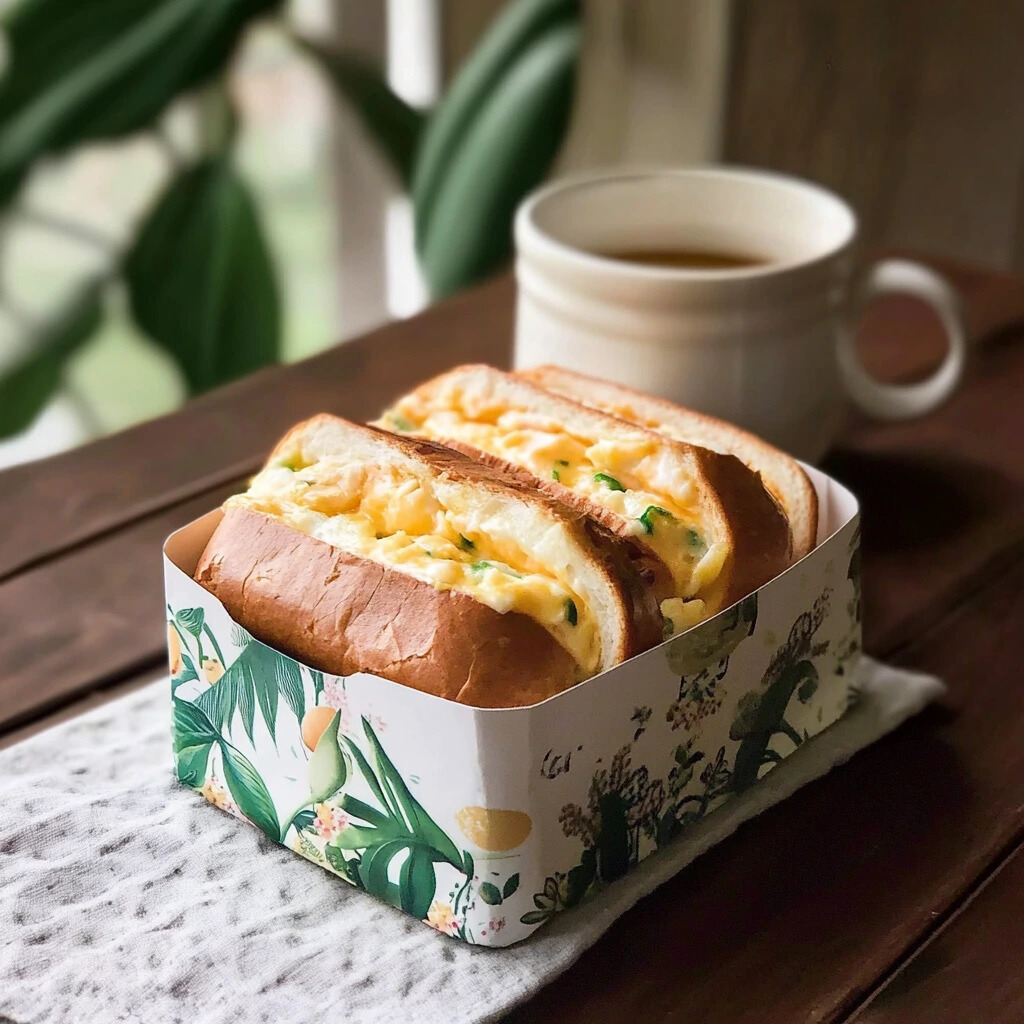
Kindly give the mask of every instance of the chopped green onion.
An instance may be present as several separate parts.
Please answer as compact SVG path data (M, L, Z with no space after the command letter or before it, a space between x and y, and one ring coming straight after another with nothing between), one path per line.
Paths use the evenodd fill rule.
M603 472L599 472L592 477L596 481L605 483L611 490L622 492L626 490L618 480Z
M472 563L470 567L471 571L479 573L489 568L494 569L512 577L519 579L523 578L521 574L504 565L497 565L485 560Z
M645 533L649 535L653 533L653 524L650 518L652 514L656 514L670 518L674 518L670 512L658 506L651 505L647 507L642 515L637 520L642 524Z
M551 473L552 479L556 481L560 481L560 475L558 469L553 469Z
M689 528L686 532L686 537L688 545L692 548L706 551L706 545L700 535L695 529Z
M577 607L573 599L570 598L565 600L565 615L566 619L570 625L576 627L578 620L578 612Z
M470 540L464 536L465 535L460 534L460 545L462 549L467 551L471 550L475 548L475 544Z
M568 467L570 464L568 460L562 459L558 459L560 460L556 460L556 465L564 467Z
M411 432L415 429L413 424L397 413L391 413L388 418L397 431L404 432Z

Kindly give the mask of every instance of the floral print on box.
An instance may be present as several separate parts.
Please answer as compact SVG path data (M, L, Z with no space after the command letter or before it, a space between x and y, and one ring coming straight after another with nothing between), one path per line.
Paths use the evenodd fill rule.
M686 633L536 708L483 712L414 692L372 676L335 677L316 671L265 645L230 620L222 606L168 560L168 654L171 673L174 764L177 778L215 806L252 823L270 837L353 886L411 915L445 936L472 943L504 946L522 939L562 911L610 885L736 794L743 793L808 739L837 720L856 700L854 667L860 652L859 551L855 518L836 536L768 587Z

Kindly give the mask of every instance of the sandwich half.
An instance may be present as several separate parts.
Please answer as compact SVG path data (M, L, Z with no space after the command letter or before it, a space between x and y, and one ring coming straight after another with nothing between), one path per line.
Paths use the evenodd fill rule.
M363 670L453 700L484 707L520 706L540 701L653 645L661 638L661 618L650 590L653 562L640 546L626 543L563 504L451 449L322 415L294 427L278 445L246 493L232 497L196 568L194 579L220 599L232 616L259 639L317 668L344 676Z
M620 385L594 378L555 366L542 366L521 371L517 375L549 390L679 440L737 456L753 471L759 473L765 486L781 504L787 515L793 539L793 560L798 560L815 548L818 517L817 495L807 475L796 460L753 435L728 423Z
M464 366L431 380L397 402L378 422L390 428L445 442L503 467L515 467L537 486L613 531L616 535L642 544L664 567L654 586L669 635L691 626L745 596L792 564L790 526L780 505L763 486L760 478L736 457L675 440L544 389L527 380L484 366Z

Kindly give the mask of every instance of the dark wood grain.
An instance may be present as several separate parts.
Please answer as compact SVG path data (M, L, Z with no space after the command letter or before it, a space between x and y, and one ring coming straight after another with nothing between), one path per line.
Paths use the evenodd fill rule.
M962 589L987 573L993 560L1024 540L1024 436L1024 331L995 337L978 351L962 390L939 412L909 424L859 424L827 460L824 467L853 489L862 500L865 556L864 588L866 641L877 651L891 651L961 596Z
M922 1020L932 1024L959 1024L975 1020L987 1024L1019 1024L1024 1018L1024 973L1021 969L1024 957L1022 925L1024 918L1024 848L1018 848L971 902L884 987L855 1019L860 1024L905 1024Z
M1024 5L1018 0L972 3L955 0L861 0L836 4L825 0L737 0L732 13L734 32L724 132L724 157L730 161L785 170L819 181L848 197L859 211L868 243L907 245L1009 268L1024 266L1021 226L1024 216L1020 184L1024 166L1024 63L1019 60L1019 41L1024 31Z
M0 722L0 734L84 694L153 668L164 660L166 639L162 578L161 545L167 534L216 506L230 494L244 487L243 479L219 487L142 520L56 560L47 562L0 585Z
M1021 841L1024 830L1024 698L1017 658L1024 623L1024 329L995 329L1023 319L1024 287L1020 279L952 268L980 339L962 392L936 414L911 424L879 425L856 420L828 466L863 498L866 637L871 650L941 674L950 682L949 699L744 829L633 910L566 976L515 1016L521 1021L840 1021L962 904L986 872ZM159 541L239 487L286 425L323 407L356 418L368 416L411 382L459 361L505 359L511 327L511 286L503 279L432 311L293 367L274 370L214 394L172 416L72 453L0 477L0 623L0 734L86 693L147 674L165 658ZM865 350L880 373L896 380L922 373L939 348L934 326L918 306L896 299L875 310L865 326Z
M48 557L205 490L252 472L278 437L294 422L320 411L338 412L357 420L374 416L389 400L425 378L463 361L507 362L511 336L511 281L502 279L442 303L416 318L415 324L394 323L301 363L267 370L190 403L187 409L152 421L71 452L0 473L0 580Z
M1024 551L993 584L955 613L937 621L902 656L903 663L942 675L950 687L946 699L854 759L750 823L625 915L566 975L510 1019L534 1024L600 1021L604 1024L690 1021L769 1024L838 1020L954 907L985 868L1018 840L1024 827L1024 686L1020 686L1019 645L1024 627Z

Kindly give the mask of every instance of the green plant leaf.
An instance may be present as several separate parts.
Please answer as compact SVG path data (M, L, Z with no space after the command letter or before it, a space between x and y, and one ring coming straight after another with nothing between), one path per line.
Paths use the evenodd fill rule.
M515 873L506 880L502 889L502 897L506 899L510 898L518 889L520 881L519 873Z
M277 686L297 719L300 723L305 713L305 699L300 668L297 662L290 658L278 655L275 662L275 670Z
M308 774L310 786L311 802L318 803L326 800L341 789L345 784L348 774L348 766L338 740L338 732L340 720L340 712L336 712L320 737L308 764Z
M436 875L430 851L425 847L418 845L411 848L410 852L400 871L399 888L402 909L416 918L422 920L426 918L434 896L436 887Z
M280 828L275 807L272 799L261 777L249 760L236 749L222 740L220 744L225 781L232 796L240 811L269 837L276 842L280 841Z
M316 812L311 809L306 809L299 812L294 818L292 823L298 833L311 828L316 817Z
M736 752L731 784L733 790L739 794L749 788L757 781L764 756L773 735L780 730L788 704L797 686L816 673L812 663L802 660L793 664L783 663L765 689L746 694L740 701L736 718L730 731L730 738L738 738L740 726L743 730L742 741Z
M200 787L205 780L210 752L212 748L212 741L201 745L185 747L177 751L175 755L175 762L177 778L185 785L194 788Z
M314 685L314 702L315 704L324 691L325 685L323 673L317 670L310 670L310 676Z
M516 205L542 179L558 151L568 125L574 91L576 63L580 44L579 26L571 23L554 28L540 37L515 61L476 116L449 162L419 244L421 264L432 295L439 297L470 284L498 268L511 253L512 221Z
M141 328L178 363L192 392L201 392L277 361L282 317L277 281L253 199L226 159L211 159L176 177L149 213L125 265L133 315Z
M424 114L407 103L390 89L380 69L363 55L347 50L331 48L302 37L292 36L294 41L324 72L355 115L366 133L389 163L402 183L408 187L412 177L413 159L426 118Z
M175 751L208 743L218 741L220 737L216 727L200 707L195 704L174 697L172 701L172 733Z
M276 677L262 676L258 682L254 682L254 688L257 700L259 704L262 717L267 725L273 741L276 747L276 723L279 698L279 692L276 683Z
M238 705L244 729L251 743L254 742L253 734L254 728L256 701L255 688L251 686L239 686L238 691Z
M251 634L237 623L232 623L230 633L232 644L238 647L245 647L252 639Z
M16 434L30 426L61 383L65 364L94 334L100 323L102 310L100 284L92 283L79 290L54 317L52 321L35 329L27 355L0 374L0 438Z
M391 823L377 828L364 828L357 826L349 825L332 841L339 849L354 850L366 850L374 848L384 842L395 839L402 838L403 842L408 842L410 838L404 830Z
M578 0L516 0L504 6L464 64L458 69L443 98L431 115L423 132L416 157L411 189L415 212L415 227L418 247L426 237L444 181L474 122L511 67L529 46L552 27L578 17L580 6Z
M550 919L554 913L554 908L547 910L539 910L529 911L520 918L521 923L529 925L543 923Z
M441 856L459 870L462 866L462 857L450 839L432 819L413 796L383 749L367 719L363 718L363 728L372 748L382 781L389 786L403 814L411 826L414 834L438 851Z
M285 688L285 694L293 711L304 708L304 700L301 694L301 679L297 663L254 639L241 652L217 683L201 694L195 702L220 729L230 729L236 710L242 711L243 719L248 715L253 693L272 738L276 743L276 721L278 706L278 691L283 679L290 688L296 680L300 693L298 699ZM295 717L301 722L301 713L297 712Z
M484 881L480 885L478 891L481 898L486 904L494 906L502 903L503 899L501 891L493 883Z
M386 828L395 825L393 819L361 800L349 794L344 794L341 803L342 809L350 815L365 821L378 828Z
M43 155L60 152L80 142L121 136L149 125L177 95L206 81L226 65L247 22L280 6L278 0L76 0L22 0L4 21L10 62L0 84L0 206L9 203L34 160Z
M404 839L386 841L375 847L364 856L361 874L367 891L374 895L381 897L386 897L389 883L388 878L388 869L393 858L409 847Z
M174 678L173 685L173 693L183 684L199 678L194 663L189 655L183 651L181 654L181 659L183 667L181 672Z
M346 859L342 850L331 843L325 847L325 854L329 864L354 886L360 889L364 888L359 872L360 861L358 857Z
M376 775L356 743L344 735L342 741L355 763L374 796L382 807L386 809L389 815L400 818L400 811L390 803L388 798L377 779Z
M200 607L180 609L175 616L175 622L183 629L198 638L202 632L205 621L205 611Z

